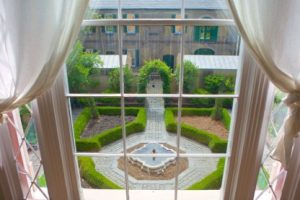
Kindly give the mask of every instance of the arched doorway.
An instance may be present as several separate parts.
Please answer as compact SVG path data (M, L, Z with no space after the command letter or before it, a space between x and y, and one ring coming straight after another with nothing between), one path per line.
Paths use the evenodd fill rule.
M194 53L194 55L215 55L215 54L214 50L207 48L201 48L197 49Z
M163 62L165 62L173 71L174 67L174 63L175 65L174 60L175 60L174 55L164 55L163 58Z

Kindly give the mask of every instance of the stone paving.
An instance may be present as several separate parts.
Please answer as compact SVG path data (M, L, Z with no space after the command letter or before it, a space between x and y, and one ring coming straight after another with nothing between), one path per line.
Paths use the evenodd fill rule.
M146 99L147 109L147 125L144 132L135 134L127 137L126 139L127 149L141 143L154 142L163 143L167 143L172 146L176 147L176 134L168 133L165 128L164 117L164 100L160 97L149 97ZM215 170L218 158L188 158L189 163L189 167L179 175L178 189L184 189L191 185ZM120 170L117 166L117 161L119 157L95 157L94 159L97 171L101 172L105 176L120 186L125 187L124 171ZM175 183L175 178L168 180L137 180L129 175L129 188L132 189L165 190L170 189L174 189ZM180 139L180 149L187 153L211 153L210 149L206 146L200 144L186 138L182 137ZM99 152L106 153L119 153L123 152L123 144L122 139L102 148ZM149 82L147 89L147 93L157 94L162 92L162 82L159 80L153 80Z

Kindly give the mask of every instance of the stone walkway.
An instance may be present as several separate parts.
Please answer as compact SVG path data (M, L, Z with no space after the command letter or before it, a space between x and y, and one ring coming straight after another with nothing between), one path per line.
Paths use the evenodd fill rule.
M176 147L176 134L168 133L165 128L164 117L164 102L163 98L157 97L148 97L146 101L147 107L147 125L144 132L135 134L127 137L126 139L127 149L141 143L154 142L163 143L167 143L172 146ZM189 167L179 175L179 189L184 189L191 185L215 170L218 158L188 158L189 163ZM96 166L96 170L100 172L105 176L120 186L125 187L124 171L120 170L117 166L117 161L120 157L98 157L94 159ZM175 183L175 178L168 180L137 180L129 175L129 188L132 189L165 190L170 189L174 189ZM180 145L180 149L187 153L211 153L210 149L206 146L200 144L181 136ZM119 153L123 152L123 146L122 139L102 148L99 152L106 153ZM154 94L162 93L162 82L160 81L154 80L149 82L147 89L147 93L156 93Z

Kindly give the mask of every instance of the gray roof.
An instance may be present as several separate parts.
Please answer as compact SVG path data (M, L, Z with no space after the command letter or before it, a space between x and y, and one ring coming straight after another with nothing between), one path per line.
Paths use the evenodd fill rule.
M103 64L102 68L107 69L118 68L120 66L119 55L99 55L100 58L103 63ZM122 55L122 59L123 65L124 66L126 65L127 57L127 55ZM98 68L101 66L96 66L94 67Z
M180 9L181 7L181 0L121 0L121 8L124 9ZM226 0L185 0L185 8L188 9L227 9ZM118 0L90 0L89 7L92 9L117 9L118 7Z
M234 70L238 69L240 65L240 61L239 56L216 55L184 55L184 60L186 60L190 61L200 69L227 69L225 70L229 69Z

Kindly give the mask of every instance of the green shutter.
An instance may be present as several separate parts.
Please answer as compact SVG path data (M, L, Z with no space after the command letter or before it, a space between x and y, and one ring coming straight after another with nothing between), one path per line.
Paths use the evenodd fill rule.
M123 29L124 33L127 33L127 26L123 26ZM123 19L127 19L127 14L123 14Z
M117 31L117 26L113 26L113 32L116 33ZM117 18L117 14L112 14L113 19L116 19Z
M194 26L194 41L195 41L199 42L200 40L200 28L202 27L198 26Z
M210 28L211 34L211 41L217 41L218 37L218 26L214 26Z
M172 28L172 33L175 33L175 26L174 25L170 28ZM175 19L176 17L176 15L174 14L172 14L171 18Z
M136 49L136 56L135 54L136 58L135 57L136 60L136 67L140 66L139 65L139 49Z
M138 33L139 31L139 26L135 26L135 33ZM139 17L139 15L137 14L135 14L135 18L138 19Z

